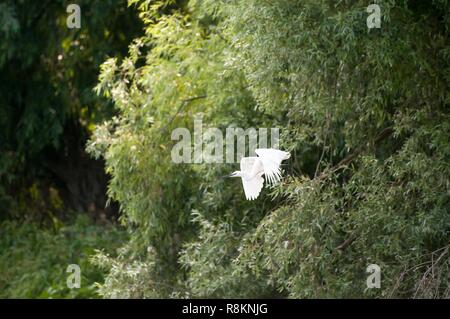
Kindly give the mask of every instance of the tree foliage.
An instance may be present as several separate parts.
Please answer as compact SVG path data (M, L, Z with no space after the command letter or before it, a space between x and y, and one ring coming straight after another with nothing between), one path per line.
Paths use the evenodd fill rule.
M450 219L449 66L449 2L378 1L382 11L381 29L367 29L366 1L257 1L129 1L138 7L145 26L145 34L130 45L128 58L111 58L102 65L97 91L112 99L119 113L114 119L97 128L87 150L96 156L102 156L112 177L108 195L121 203L123 223L133 230L133 236L118 259L98 254L97 262L110 268L109 275L100 291L106 297L351 297L448 297L448 258ZM293 153L284 181L274 188L266 189L257 202L246 202L238 184L219 177L233 169L228 165L179 165L171 162L171 131L178 127L192 128L193 117L200 113L208 126L224 129L229 126L279 127L283 129L282 147ZM366 266L377 263L382 269L382 289L366 289Z

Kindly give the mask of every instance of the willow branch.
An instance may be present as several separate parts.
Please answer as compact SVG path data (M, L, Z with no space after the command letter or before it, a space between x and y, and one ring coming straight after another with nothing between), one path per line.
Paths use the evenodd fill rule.
M181 103L174 115L172 116L167 125L162 128L160 132L164 132L172 123L176 117L181 111L188 103L196 100L201 99L207 98L207 95L198 95L200 96L196 96L188 98L187 98L181 101Z
M355 159L363 152L367 149L368 145L372 144L373 145L377 145L391 135L394 131L392 127L387 127L377 135L377 136L371 143L360 146L355 151L348 155L337 164L330 169L323 172L317 179L322 180L328 177L332 174L348 165L350 163Z

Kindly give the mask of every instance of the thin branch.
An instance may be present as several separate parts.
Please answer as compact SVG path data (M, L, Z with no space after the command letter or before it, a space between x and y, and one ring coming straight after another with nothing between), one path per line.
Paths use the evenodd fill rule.
M171 125L174 120L185 106L190 102L200 99L208 98L207 97L207 95L198 95L200 96L196 96L184 99L185 100L182 100L180 105L176 112L171 118L167 125L164 126L161 130L161 132L165 132L165 131L169 125Z
M347 156L343 159L337 164L329 170L325 171L316 179L321 180L322 180L330 176L330 175L343 168L350 163L356 158L364 151L366 150L368 144L359 147L352 153ZM391 135L394 131L392 127L387 127L381 132L377 135L377 136L372 142L373 145L376 145Z
M340 245L335 249L343 251L356 240L358 236L352 235L354 236L352 236L346 240Z
M430 272L432 272L432 278L435 278L433 272L434 274L434 269L437 263L438 264L442 258L448 254L449 245L448 247L447 245L445 249L442 253L435 262L434 259L434 254L431 255L432 260L431 261L431 265L424 273L421 279L413 297L415 299L419 293L421 288L424 284Z
M327 120L327 124L325 137L324 139L322 152L319 160L317 164L314 176L314 178L316 178L320 168L320 165L322 161L326 150L326 146L329 134L330 124L330 119L328 111L326 115Z

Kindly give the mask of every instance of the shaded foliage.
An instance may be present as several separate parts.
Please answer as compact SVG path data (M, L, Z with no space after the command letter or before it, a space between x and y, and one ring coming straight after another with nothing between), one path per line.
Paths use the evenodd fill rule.
M124 231L111 224L101 225L94 224L91 218L86 215L78 215L77 217L64 223L59 220L54 222L51 227L44 227L33 222L22 224L16 221L4 221L0 223L1 234L0 241L0 267L2 274L0 281L0 298L99 298L95 283L103 280L104 272L95 267L91 264L90 259L98 247L102 247L104 253L115 255L120 243L128 238ZM80 265L81 280L79 289L69 289L66 284L67 279L70 274L65 272L70 263Z
M84 146L94 123L100 122L113 114L111 104L95 95L92 91L100 63L108 56L125 54L128 43L136 34L140 27L133 11L127 9L126 1L80 1L82 29L69 29L66 25L68 1L15 1L7 0L1 2L0 25L0 201L3 216L7 213L14 216L39 215L44 209L53 210L49 194L53 188L63 200L66 209L82 211L103 209L106 200L104 196L106 181L101 162L92 161L84 154ZM46 209L39 205L32 205L30 189L37 189Z

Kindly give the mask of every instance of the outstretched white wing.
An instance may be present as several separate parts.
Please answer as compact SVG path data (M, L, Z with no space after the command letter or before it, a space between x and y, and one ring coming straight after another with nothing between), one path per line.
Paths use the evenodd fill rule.
M263 167L266 180L268 183L273 184L277 183L281 178L281 171L280 166L282 161L290 157L290 153L284 151L273 149L256 149L255 151L261 160Z
M243 173L242 180L245 195L247 200L252 200L256 199L259 195L263 186L264 182L262 175L264 173L260 159L257 157L242 157L240 164L241 172Z

